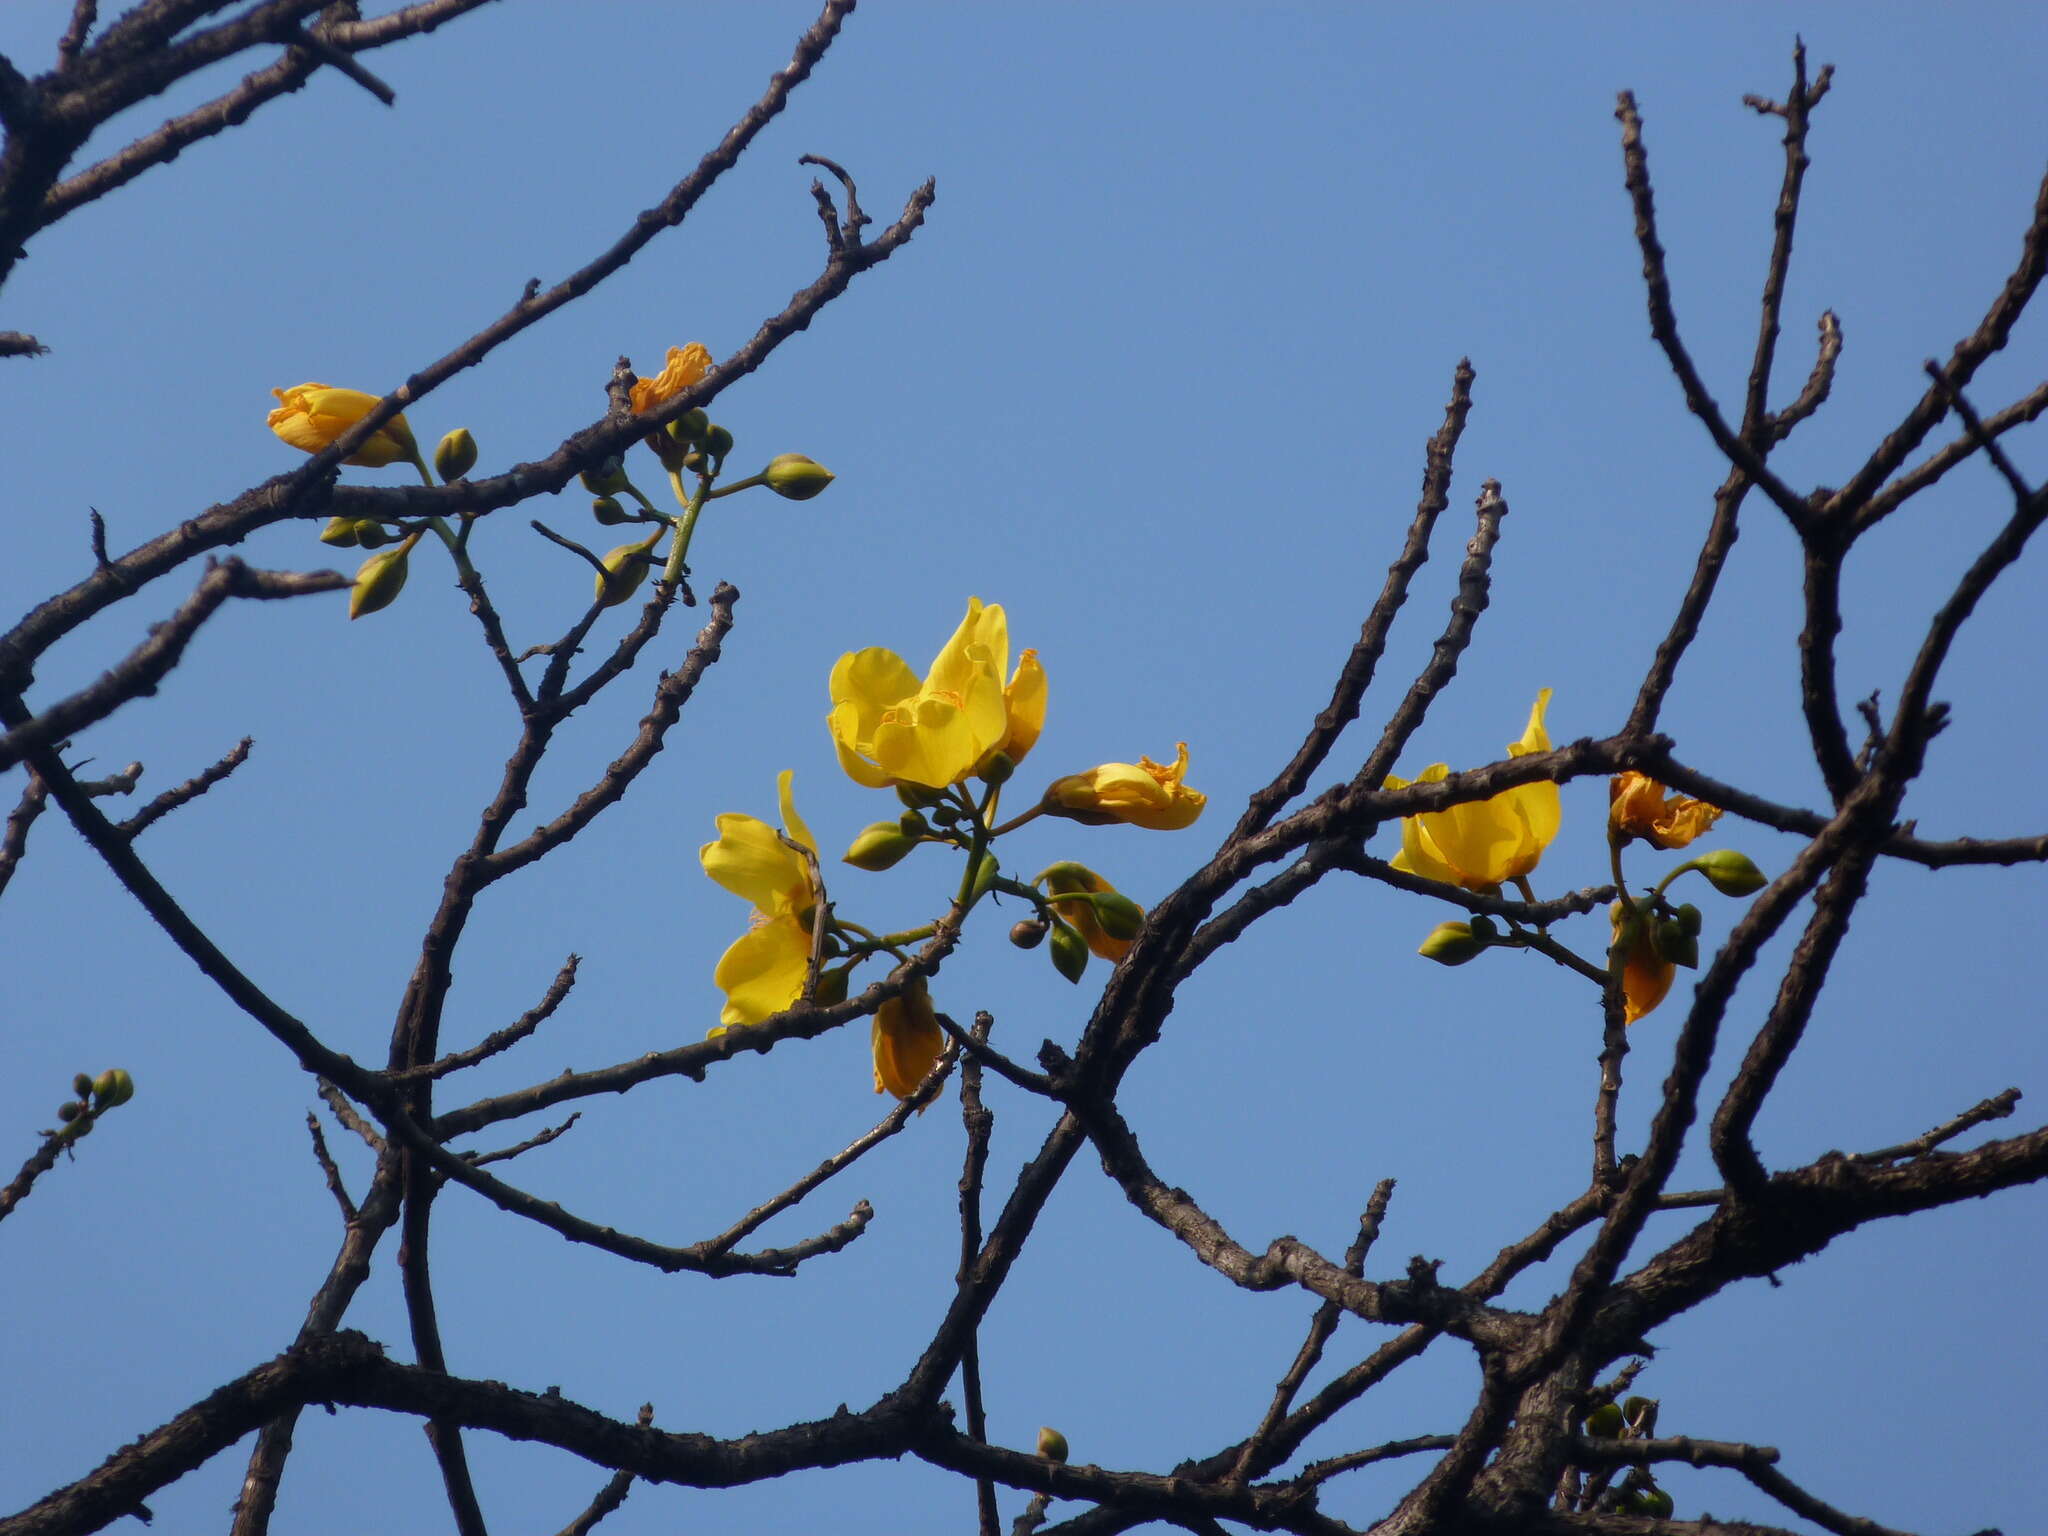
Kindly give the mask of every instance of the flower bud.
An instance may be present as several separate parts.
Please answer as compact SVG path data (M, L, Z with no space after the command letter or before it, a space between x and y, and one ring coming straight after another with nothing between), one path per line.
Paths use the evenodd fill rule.
M1468 922L1446 921L1435 926L1416 951L1426 958L1447 966L1457 966L1468 962L1487 947L1485 941L1474 932Z
M445 483L466 475L477 462L478 450L474 437L467 428L458 428L446 434L437 445L434 456L434 467Z
M630 521L630 515L619 501L612 496L606 495L594 499L592 505L592 515L597 523L607 526L617 526Z
M993 850L984 849L976 866L970 883L968 899L970 904L978 900L989 891L1000 874L1000 860Z
M1686 937L1697 938L1702 929L1703 923L1701 911L1697 906L1688 903L1680 905L1676 910L1676 918L1681 930Z
M905 836L921 838L929 834L931 827L920 812L913 810L906 810L899 817L896 824Z
M371 556L359 569L350 595L349 616L351 621L389 606L400 595L408 575L408 556L419 536L416 532L394 548Z
M1051 927L1049 953L1055 969L1070 982L1078 983L1086 969L1089 957L1088 944L1077 930L1060 921L1055 921Z
M1696 968L1699 960L1699 946L1696 938L1686 933L1678 919L1668 919L1657 925L1655 947L1661 959L1673 965Z
M1719 893L1733 897L1747 896L1761 890L1769 884L1769 880L1749 858L1738 851L1723 849L1704 855L1693 861L1691 866L1700 870Z
M95 1096L103 1100L110 1098L115 1090L115 1072L111 1069L100 1074L92 1083L92 1091Z
M91 1075L80 1073L75 1075L72 1084L75 1095L82 1099L90 1095L94 1087L94 1079Z
M1467 920L1467 924L1473 934L1477 937L1490 942L1498 938L1499 934L1498 926L1493 919L1483 914L1475 914Z
M670 424L669 431L678 442L703 443L708 433L712 430L706 411L700 407L691 410Z
M1058 1465L1066 1463L1070 1454L1068 1442L1062 1433L1052 1427L1041 1427L1038 1432L1037 1443L1037 1454L1043 1458Z
M593 469L582 472L579 478L584 488L595 496L609 497L624 489L629 482L619 455L611 455Z
M356 520L339 516L331 518L319 536L319 541L332 547L348 548L357 546Z
M1654 1487L1642 1490L1637 1494L1637 1508L1640 1513L1655 1519L1668 1519L1673 1515L1675 1505L1671 1495L1663 1489Z
M1624 1422L1622 1411L1619 1406L1610 1401L1593 1410L1586 1418L1584 1428L1588 1437L1611 1439L1619 1436Z
M657 529L655 534L644 540L615 547L603 557L604 574L594 577L594 595L603 607L617 606L629 600L644 581L650 564L648 553L666 529Z
M1019 920L1009 931L1009 940L1017 949L1028 950L1035 948L1045 939L1049 925L1043 917Z
M989 785L998 786L1007 782L1014 772L1015 766L1014 761L1008 754L998 751L990 756L979 768L978 776Z
M1096 919L1102 931L1112 939L1127 941L1134 939L1145 919L1145 911L1140 905L1121 893L1114 890L1097 894L1093 903Z
M104 1074L95 1084L95 1091L99 1092L99 1083L111 1080L111 1090L103 1095L106 1108L126 1103L134 1095L134 1084L131 1075L124 1069L115 1068Z
M900 802L911 810L925 810L937 805L946 798L944 791L906 782L898 782L894 788Z
M1640 1435L1646 1437L1654 1433L1660 1401L1638 1396L1632 1396L1624 1400L1622 1407L1623 1416L1628 1425Z
M709 455L722 460L734 447L734 438L730 431L722 426L711 424L706 427L699 439L704 449Z
M377 519L365 518L357 521L353 526L355 543L365 550L374 550L392 542L394 537Z
M85 1111L85 1107L81 1102L72 1101L61 1104L56 1114L60 1122L68 1124L78 1119Z
M771 460L761 474L761 478L777 494L790 500L807 500L821 493L835 478L831 472L803 454L782 454Z
M871 824L858 834L842 857L842 861L866 871L877 872L893 867L918 845L919 837L906 833L899 821L884 821Z
M815 1005L821 1007L834 1006L844 1001L848 995L850 966L844 966L820 971L813 997Z

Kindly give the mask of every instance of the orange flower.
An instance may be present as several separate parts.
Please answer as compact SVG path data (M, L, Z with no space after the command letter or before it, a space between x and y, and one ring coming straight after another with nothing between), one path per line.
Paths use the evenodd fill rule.
M1675 978L1676 964L1662 956L1656 941L1655 924L1641 915L1630 918L1617 901L1611 912L1615 943L1623 943L1625 926L1632 927L1623 964L1622 985L1625 1024L1632 1024L1655 1010L1667 996Z
M359 422L379 403L378 397L360 391L311 382L272 392L282 404L267 416L267 426L286 443L312 455L321 452ZM411 430L402 413L389 419L342 462L354 466L381 467L400 460L415 460L418 450Z
M1706 801L1677 795L1646 775L1631 771L1619 774L1610 782L1610 825L1621 841L1640 837L1660 849L1680 849L1708 831L1724 812Z
M694 342L685 347L668 348L664 368L653 378L637 378L630 391L630 405L636 414L648 412L701 381L710 370L713 359L704 344Z
M875 1091L892 1093L899 1100L908 1098L930 1073L946 1049L947 1037L937 1022L925 982L919 978L902 993L882 1004L873 1018L871 1030Z

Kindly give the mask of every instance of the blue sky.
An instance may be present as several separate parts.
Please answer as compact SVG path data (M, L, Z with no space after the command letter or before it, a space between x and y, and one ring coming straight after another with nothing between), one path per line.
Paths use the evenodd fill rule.
M699 338L723 356L814 275L823 255L802 152L837 158L882 220L929 174L939 197L917 238L716 404L744 462L796 449L840 476L815 502L737 496L708 513L691 564L744 592L726 654L625 806L478 911L447 1031L478 1037L530 1007L568 951L586 957L578 991L533 1044L476 1074L478 1093L682 1043L715 1021L711 968L744 916L696 867L718 811L772 815L778 770L828 847L893 808L837 772L823 723L826 672L843 650L888 644L922 666L974 595L1002 603L1051 676L1050 718L1025 779L1189 744L1210 817L1183 834L1045 825L1016 834L1018 868L1081 857L1148 902L1205 859L1318 710L1405 528L1458 358L1478 371L1451 507L1365 713L1324 777L1351 771L1438 631L1481 478L1499 478L1510 509L1479 637L1401 770L1495 758L1546 685L1557 740L1615 730L1692 566L1722 469L1649 339L1612 113L1617 89L1638 92L1681 326L1711 388L1738 402L1780 170L1779 129L1739 99L1785 92L1795 31L1838 76L1816 119L1776 397L1797 389L1823 307L1848 336L1832 400L1773 461L1794 485L1839 484L1923 388L1919 365L1971 330L2016 257L2048 148L2037 8L874 5L681 231L410 413L422 438L469 425L490 471L543 454L599 413L611 361ZM271 388L313 378L379 392L616 238L752 101L811 13L783 3L611 4L490 9L370 62L400 95L394 110L331 74L34 241L0 315L54 350L0 371L12 499L0 608L10 618L86 571L88 505L122 548L297 462L262 426ZM53 816L7 895L0 945L12 1020L0 1118L24 1156L76 1070L127 1065L139 1095L7 1223L19 1327L0 1340L15 1399L0 1505L14 1509L288 1342L339 1235L303 1132L310 1085L177 955ZM1527 955L1439 971L1412 951L1441 913L1420 898L1333 880L1216 958L1130 1080L1125 1102L1155 1164L1255 1249L1282 1232L1340 1251L1375 1179L1399 1180L1374 1271L1425 1253L1461 1279L1583 1186L1600 1024L1589 987ZM249 765L143 841L151 864L244 967L342 1050L379 1056L425 917L514 736L509 706L451 583L427 561L393 610L349 626L338 598L224 610L166 686L78 742L107 771L139 757L159 790L253 734ZM1643 1382L1672 1432L1779 1445L1791 1476L1854 1512L1909 1529L2015 1528L2034 1504L2048 1349L2036 1322L2045 1196L2036 1189L1856 1235L1670 1326ZM785 1242L875 1202L869 1236L791 1282L664 1279L451 1196L437 1208L437 1263L451 1367L722 1435L865 1404L900 1379L951 1284L961 1130L948 1104L767 1231ZM984 1335L992 1436L1018 1447L1053 1422L1083 1462L1158 1470L1246 1434L1301 1336L1308 1299L1240 1294L1140 1217L1085 1158L1056 1198ZM1780 1165L1905 1140L2010 1084L2034 1124L2048 1068L2031 958L2044 918L2040 872L1884 868L1758 1140ZM527 1188L666 1242L706 1236L873 1123L863 1037L851 1031L608 1103L512 1171ZM1776 799L1821 803L1797 710L1797 544L1759 501L1664 719L1686 761ZM2037 549L1984 605L1945 675L1953 716L1908 807L1927 836L2016 835L2048 827ZM1971 465L1857 548L1847 576L1842 696L1894 696L1928 614L2005 513L2002 486ZM908 1463L713 1495L639 1487L606 1530L961 1530L972 1492ZM395 1499L439 1499L416 1424L352 1413L305 1422L279 1529L387 1529ZM576 494L494 516L476 546L517 644L557 633L587 597L589 574L525 520L609 545ZM987 1007L1016 1054L1077 1035L1102 974L1074 990L988 923L936 987L956 1017ZM1474 1381L1469 1356L1441 1348L1310 1444L1311 1457L1457 1425ZM486 1511L504 1527L558 1528L603 1480L568 1456L472 1437ZM579 714L535 788L538 820L602 771L644 712L651 677ZM47 659L35 698L56 698L129 649L182 592L177 580L113 611ZM894 927L934 916L953 877L936 859L833 882L843 912ZM1572 785L1539 893L1603 880L1602 787ZM217 1527L241 1475L241 1448L152 1501L167 1531ZM1688 979L1635 1031L1624 1134L1640 1141ZM1989 409L2038 383L2048 323L2032 315L1972 390ZM41 70L69 6L22 0L0 9L0 52ZM1679 1513L1778 1518L1739 1478L1673 1472ZM1046 1110L995 1084L997 1189L1044 1135ZM1417 1474L1405 1464L1333 1484L1325 1508L1367 1523ZM307 527L279 526L237 552L265 566L332 564ZM356 1324L402 1351L405 1327L387 1262L359 1302ZM1717 840L1777 869L1792 841L1727 823ZM1730 1012L1738 1041L1769 1006L1767 967ZM1339 1331L1326 1372L1380 1341L1356 1320ZM1539 1306L1570 1253L1508 1294ZM2028 474L2048 475L2040 434L2010 444ZM181 94L131 114L133 132L197 98ZM1735 908L1700 895L1712 941Z

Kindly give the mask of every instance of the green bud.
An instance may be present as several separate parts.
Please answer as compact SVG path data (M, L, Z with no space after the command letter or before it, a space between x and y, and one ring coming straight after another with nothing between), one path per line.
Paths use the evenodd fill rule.
M1145 917L1144 909L1137 903L1121 893L1114 890L1097 894L1093 901L1097 922L1104 934L1113 939L1124 941L1134 938L1142 925Z
M915 810L925 810L937 805L945 798L943 791L905 782L899 782L895 787L895 792L900 802L908 808Z
M1658 1519L1669 1519L1674 1511L1674 1502L1670 1494L1660 1488L1648 1488L1637 1493L1637 1508L1640 1513Z
M460 428L447 433L436 447L433 466L444 482L452 481L468 473L477 462L478 450L475 440L468 428Z
M1050 930L1049 953L1055 969L1070 982L1078 983L1086 969L1090 957L1086 941L1076 930L1063 922L1054 920Z
M85 1112L85 1106L81 1103L73 1101L61 1104L56 1114L59 1120L67 1124L76 1120Z
M80 1073L75 1075L72 1084L75 1095L82 1099L89 1096L92 1092L94 1087L94 1078L88 1074Z
M357 521L354 526L355 542L366 550L378 549L393 541L395 536L385 529L383 525L375 519L366 518Z
M1467 920L1467 925L1474 936L1490 942L1499 936L1498 926L1493 919L1483 914L1476 914Z
M595 498L592 504L592 516L600 525L615 526L630 522L630 515L617 499L608 495Z
M99 1083L111 1080L111 1091L103 1095L106 1108L126 1103L134 1094L134 1084L131 1075L124 1069L115 1068L104 1074L95 1085L96 1092L99 1092Z
M359 567L350 595L349 616L351 621L390 606L403 590L408 574L408 556L419 535L409 536L396 548L373 555Z
M1723 849L1704 855L1692 861L1690 866L1699 870L1720 894L1732 897L1751 895L1769 885L1769 880L1748 857L1737 851Z
M1622 1411L1619 1406L1610 1401L1593 1410L1585 1419L1585 1433L1590 1437L1608 1439L1619 1437L1624 1421Z
M357 546L356 520L339 516L331 518L319 536L320 542L336 548L348 548Z
M992 786L998 786L1007 782L1014 772L1015 762L1005 753L999 752L994 754L982 768L978 776L986 783Z
M821 1007L830 1007L844 1001L848 995L850 966L844 966L820 971L812 1002Z
M711 461L701 448L693 448L683 456L682 468L688 471L701 474L709 469Z
M969 889L969 903L976 901L990 890L1000 874L1000 860L993 850L985 848L976 867Z
M1676 909L1676 919L1683 933L1688 937L1697 938L1702 929L1703 921L1700 909L1696 906L1688 903L1680 906Z
M896 824L904 835L911 837L923 837L931 831L930 826L921 813L915 810L906 810L899 817Z
M92 1091L95 1096L103 1100L110 1098L114 1092L115 1082L115 1073L111 1069L100 1074L92 1083Z
M645 580L650 564L648 553L665 530L658 529L655 534L644 540L615 547L603 557L604 574L594 577L594 595L603 607L617 606L629 600Z
M677 441L701 444L712 429L706 411L700 407L691 410L669 425L671 434Z
M1632 1396L1624 1400L1622 1407L1623 1416L1628 1425L1640 1435L1646 1437L1654 1433L1660 1401L1638 1396Z
M864 870L878 872L893 867L918 845L918 836L907 834L899 821L883 821L871 824L858 834L842 857L842 861Z
M599 497L610 497L624 489L629 482L619 455L613 455L608 457L592 470L584 471L579 478L585 489Z
M730 453L734 445L734 438L730 431L722 426L713 424L707 427L700 438L702 444L706 452L721 460Z
M941 827L951 827L958 823L961 813L957 807L949 803L938 803L931 807L931 820Z
M1699 947L1696 938L1686 933L1681 923L1675 919L1668 919L1658 925L1655 942L1657 951L1662 959L1675 965L1696 969L1699 959Z
M1062 1433L1052 1427L1041 1427L1038 1432L1037 1443L1037 1454L1050 1462L1061 1464L1067 1462L1070 1453L1068 1442Z
M773 459L760 474L764 482L779 495L791 500L807 500L821 493L835 478L831 472L803 454L783 454Z
M1486 947L1485 941L1475 934L1469 923L1447 921L1434 927L1417 950L1420 955L1447 966L1457 966L1468 962Z
M1045 939L1049 924L1042 918L1019 920L1009 931L1009 940L1017 949L1028 950L1035 948Z

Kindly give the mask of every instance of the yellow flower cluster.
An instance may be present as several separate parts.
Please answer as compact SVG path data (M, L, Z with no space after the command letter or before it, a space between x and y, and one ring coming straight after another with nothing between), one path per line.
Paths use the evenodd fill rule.
M798 1001L808 968L817 891L809 862L788 846L776 829L751 816L728 812L716 818L719 839L700 848L700 862L709 878L753 904L755 911L747 931L728 948L718 963L713 979L727 997L716 1034L734 1026L758 1024ZM789 839L816 854L815 841L794 808L792 793L793 772L785 769L777 779L782 826Z

